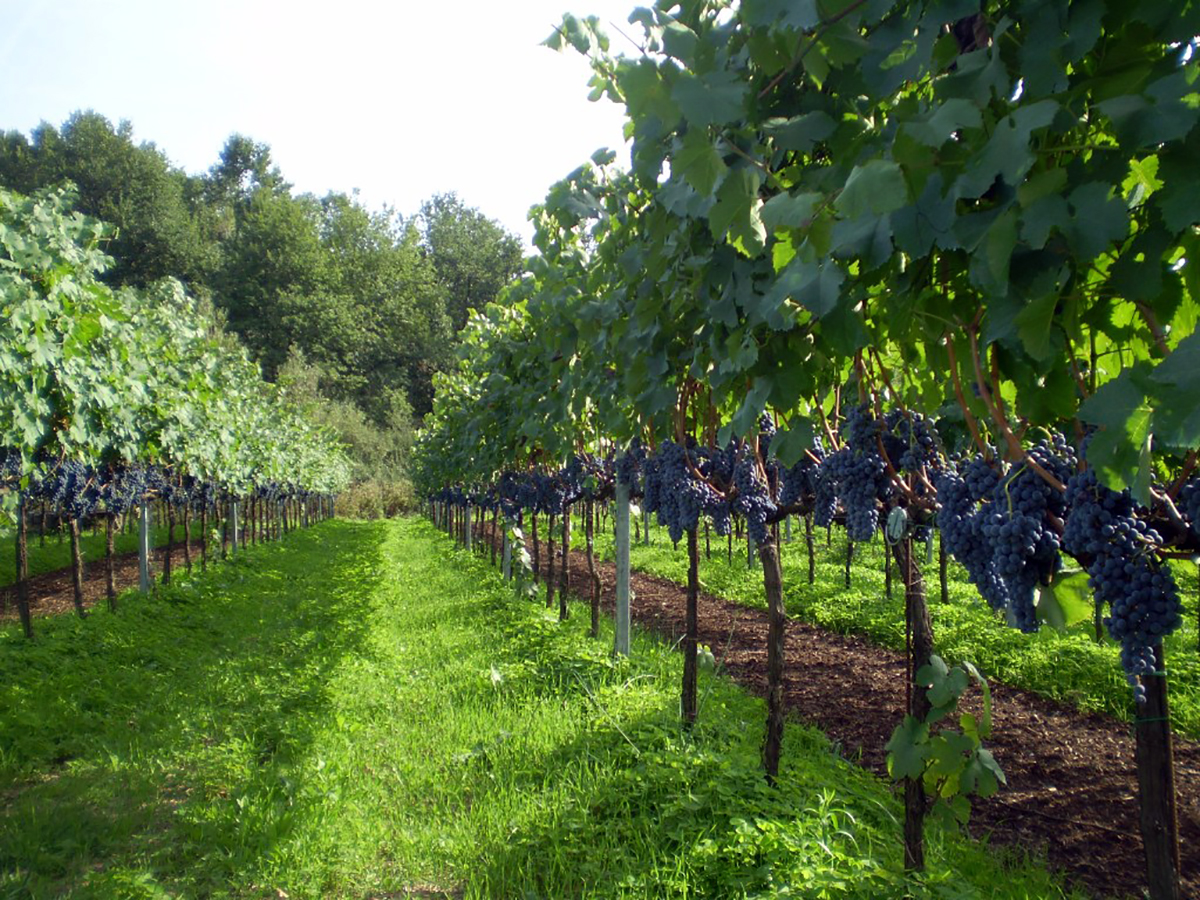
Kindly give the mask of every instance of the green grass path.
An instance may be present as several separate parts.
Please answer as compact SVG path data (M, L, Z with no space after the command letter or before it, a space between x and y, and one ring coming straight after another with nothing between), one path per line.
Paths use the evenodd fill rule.
M824 736L807 728L788 727L780 790L766 788L757 765L764 706L717 674L703 673L701 722L691 735L677 726L680 656L656 639L638 633L630 660L610 658L611 632L589 641L583 610L561 625L538 604L517 599L484 562L457 551L425 522L329 522L246 554L151 599L127 595L119 613L49 620L31 644L10 627L0 635L0 897L191 898L575 897L1050 898L1063 895L1041 869L949 835L931 833L931 871L924 881L906 880L900 869L899 804L885 784L837 756Z

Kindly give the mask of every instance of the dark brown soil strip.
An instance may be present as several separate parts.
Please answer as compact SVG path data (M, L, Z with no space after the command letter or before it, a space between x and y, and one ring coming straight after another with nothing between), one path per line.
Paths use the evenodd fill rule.
M37 575L29 578L31 611L34 616L49 616L69 612L74 613L72 571L70 566ZM105 559L85 559L83 589L85 609L106 602L106 580ZM134 551L116 555L114 559L114 580L118 592L139 585L138 553ZM0 624L17 620L16 585L10 585L0 589ZM181 541L172 551L172 570L176 577L185 570L183 547ZM151 570L154 576L161 577L165 546L151 549ZM192 540L193 570L199 569L201 541Z

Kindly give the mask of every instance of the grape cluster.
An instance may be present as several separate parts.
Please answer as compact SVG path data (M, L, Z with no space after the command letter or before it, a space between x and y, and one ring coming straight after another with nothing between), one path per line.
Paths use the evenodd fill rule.
M1159 562L1154 554L1163 538L1138 515L1138 509L1128 491L1115 492L1099 483L1092 468L1069 479L1066 501L1070 508L1064 533L1065 549L1087 564L1089 583L1098 601L1110 605L1110 615L1105 621L1111 636L1121 644L1121 661L1138 703L1145 702L1145 689L1140 680L1155 671L1155 647L1183 621L1178 589L1168 566Z
M706 476L714 479L719 483L727 485L732 484L734 469L736 465L742 442L732 438L724 447L710 451L706 451L707 456L702 470Z
M120 465L110 469L101 489L102 501L107 512L117 515L124 515L141 500L144 493L144 469L140 466L128 466Z
M946 471L937 479L936 486L940 504L936 521L948 553L964 566L970 580L991 608L1000 609L1006 605L1006 593L993 561L992 547L983 534L983 515L977 509L975 496L967 480L954 471Z
M746 520L749 536L754 542L760 544L766 539L768 521L776 514L776 507L771 498L768 485L759 470L756 457L749 453L743 453L734 468L734 482L737 492L734 508Z
M1200 538L1200 478L1194 478L1185 484L1179 493L1179 504L1181 512L1189 524L1192 532L1196 537Z
M643 462L644 484L643 502L647 511L656 514L659 524L666 526L673 542L678 542L686 531L696 530L702 515L708 513L719 519L724 515L727 519L727 504L723 505L723 498L708 484L693 473L693 469L703 474L702 467L708 467L707 452L685 447L669 440L661 444L657 453Z
M790 507L799 504L802 500L815 494L819 462L806 454L797 463L781 472L779 481L780 487L778 503L782 507Z
M824 458L814 486L816 523L823 528L832 521L835 511L835 501L840 503L846 517L845 526L849 537L857 542L869 541L879 525L878 502L887 498L889 488L886 465L878 450L881 427L864 404L848 413L844 430L847 440L843 448Z
M41 500L62 510L68 518L78 520L90 516L96 511L101 499L100 481L96 471L77 461L63 460L35 480L27 494L28 498Z
M966 466L963 472L963 477L970 499L977 502L989 497L1000 481L1000 474L994 464L981 456L976 456ZM993 459L996 454L992 453Z
M759 436L758 438L760 459L764 460L769 459L769 450L771 442L777 433L777 429L773 419L765 413L759 416L758 427Z
M1065 515L1066 499L1026 462L1006 469L997 461L977 456L962 467L962 475L947 470L936 481L939 501L938 525L948 552L966 568L969 578L992 608L1006 611L1013 625L1028 633L1038 629L1035 598L1038 585L1047 583L1061 567L1060 542L1052 521ZM1074 465L1074 454L1062 438L1057 436L1034 447L1028 455L1044 469L1064 481Z
M515 521L518 517L519 513L522 508L521 497L523 486L521 479L515 472L503 472L500 477L497 484L497 491L501 511L507 519Z
M922 414L897 410L885 415L886 433L883 441L888 457L897 471L914 472L924 468L936 468L938 460L938 447L932 421Z
M1050 523L1051 517L1059 519L1066 513L1066 498L1028 464L1013 467L992 489L990 509L982 528L984 537L992 542L996 573L1003 583L1007 608L1017 627L1026 632L1036 631L1039 626L1035 608L1035 592L1039 584L1048 582L1062 566L1058 535ZM1049 441L1043 441L1029 451L1030 458L1061 481L1066 481L1075 462L1074 453L1059 436Z
M831 525L836 515L837 509L837 482L829 464L829 457L827 457L817 472L814 487L814 522L817 527L825 528Z

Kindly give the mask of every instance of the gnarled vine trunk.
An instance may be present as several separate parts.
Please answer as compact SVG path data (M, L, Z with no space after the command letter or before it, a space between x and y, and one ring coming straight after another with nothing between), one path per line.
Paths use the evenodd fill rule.
M564 621L569 617L568 596L570 585L569 580L570 570L569 561L571 526L571 515L569 506L564 508L561 537L562 549L562 563L559 588L559 615L560 621Z
M906 630L908 637L908 713L919 721L924 722L931 708L926 687L915 682L915 673L930 662L934 647L933 632L927 604L925 585L910 538L906 538L893 546L892 551L905 585ZM903 827L905 869L913 871L923 870L925 865L923 835L927 803L922 779L905 779L904 784L905 818Z
M83 564L80 543L80 531L79 520L71 516L69 523L70 546L72 559L72 570L73 602L78 615L81 619L86 616L83 593Z
M784 726L783 682L786 618L783 595L782 576L777 547L769 530L758 549L763 571L764 585L768 609L767 698L768 711L763 753L763 765L768 782L774 786L778 775Z
M585 510L585 525L586 555L591 586L591 611L590 634L592 638L598 638L600 627L600 615L601 581L595 565L594 543L595 505L592 500L587 500Z
M689 728L695 723L698 713L697 687L698 683L698 606L699 584L698 572L699 558L697 529L687 530L687 546L689 563L686 606L685 629L683 644L684 663L681 702L682 719L684 726Z

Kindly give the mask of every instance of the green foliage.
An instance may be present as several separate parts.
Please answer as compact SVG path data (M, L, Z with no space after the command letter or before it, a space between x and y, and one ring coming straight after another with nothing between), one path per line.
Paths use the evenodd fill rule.
M525 309L511 318L485 313L469 324L472 355L442 386L444 398L430 422L431 484L486 484L501 468L520 470L534 456L560 463L581 441L673 438L689 413L682 399L704 389L721 437L752 434L760 412L812 419L852 377L868 395L930 412L966 405L980 445L995 444L1013 461L1026 453L1016 436L1040 425L1065 432L1098 425L1088 456L1110 486L1134 485L1163 525L1168 517L1151 490L1158 467L1177 468L1196 443L1197 379L1187 376L1197 316L1194 167L1185 166L1200 140L1200 64L1194 52L1200 12L1195 2L1114 8L1097 3L885 3L840 4L703 3L638 10L631 18L643 55L617 56L598 21L567 15L548 45L590 58L593 95L623 104L632 141L632 172L620 172L603 152L552 187L534 215L539 256L511 300ZM705 414L692 411L690 429L696 437Z
M914 674L914 683L925 689L932 708L922 721L909 714L895 730L886 747L888 772L897 783L906 779L921 780L933 802L933 813L965 827L969 816L971 795L990 797L1006 779L1000 767L982 742L991 735L991 699L987 683L969 661L951 668L936 654ZM982 691L982 715L978 720L970 712L959 716L959 730L943 727L935 731L931 727L953 713L970 682L974 681Z
M523 251L519 240L494 221L485 217L479 210L468 207L456 194L438 194L422 204L418 217L423 246L436 271L438 281L446 293L445 308L455 334L463 328L471 312L484 309L487 304L495 301L504 287L516 277L523 267Z
M115 259L97 278L108 285L147 288L166 276L181 279L192 294L215 301L226 327L239 337L272 382L294 352L320 367L319 393L346 411L338 416L346 438L363 449L365 431L407 431L409 418L423 416L431 407L433 374L451 365L456 334L471 310L490 303L523 266L520 240L452 194L432 197L411 220L389 211L369 212L353 195L296 196L272 159L270 148L242 134L231 135L208 173L194 176L175 168L155 144L136 144L128 121L116 127L92 111L73 114L60 128L43 124L28 137L14 131L0 136L0 184L27 194L71 182L76 185L79 211L117 226L105 236L103 246ZM387 440L359 477L394 479L396 442ZM360 410L368 425L356 425L349 404Z

